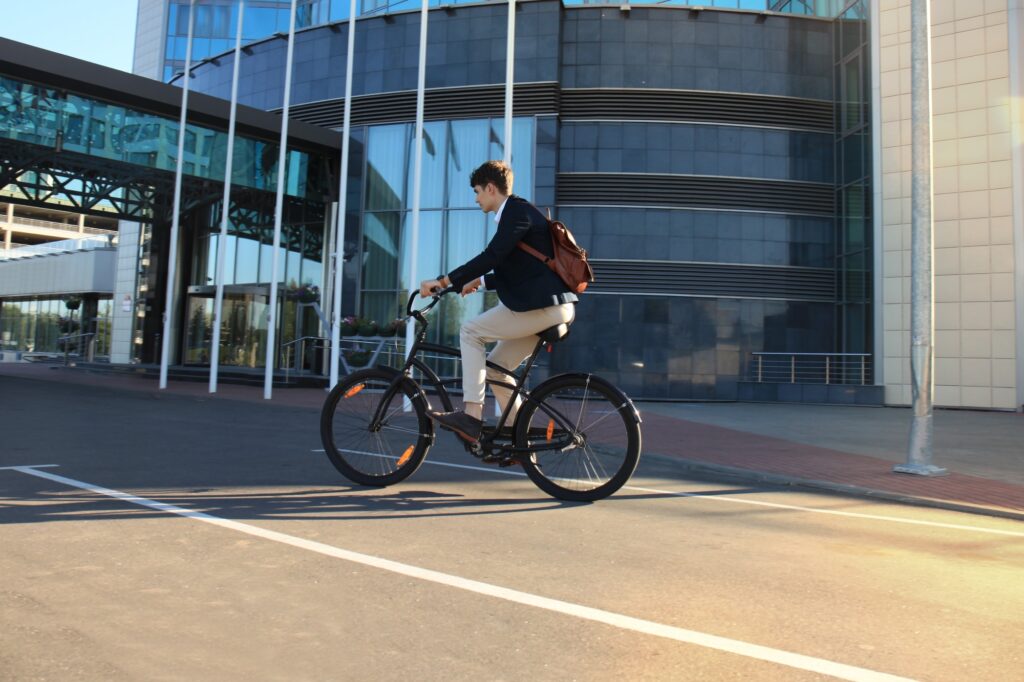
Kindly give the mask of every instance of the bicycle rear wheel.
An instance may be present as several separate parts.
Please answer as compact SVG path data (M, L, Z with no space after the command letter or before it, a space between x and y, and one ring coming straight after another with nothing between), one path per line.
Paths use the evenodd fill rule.
M626 395L605 380L591 375L573 374L553 377L538 386L520 410L516 423L516 446L538 448L522 461L522 466L533 482L545 492L559 499L578 501L592 501L611 495L624 485L637 466L641 448L641 434L638 419ZM559 442L568 444L566 448L545 450L544 446ZM546 437L538 438L531 434L544 433Z
M433 440L433 427L426 413L425 399L418 385L407 377L392 387L396 373L376 368L355 372L342 379L328 395L321 413L321 437L327 456L338 471L353 482L369 486L388 486L404 480L419 468ZM412 408L405 410L406 397Z

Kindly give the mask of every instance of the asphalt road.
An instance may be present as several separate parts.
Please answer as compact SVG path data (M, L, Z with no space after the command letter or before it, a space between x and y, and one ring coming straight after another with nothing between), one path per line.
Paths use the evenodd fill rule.
M885 679L884 675L929 680L1021 680L1024 665L1024 523L833 496L683 479L668 460L646 456L628 488L595 505L564 503L545 496L515 470L480 467L443 433L420 472L397 488L374 490L347 485L319 450L318 413L308 409L33 381L0 376L0 468L0 490L0 680L726 680Z

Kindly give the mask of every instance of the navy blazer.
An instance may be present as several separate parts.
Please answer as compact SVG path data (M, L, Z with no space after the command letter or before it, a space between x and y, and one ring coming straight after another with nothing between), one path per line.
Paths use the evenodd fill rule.
M510 310L521 312L577 301L577 297L547 265L516 246L521 240L547 256L553 256L552 238L547 220L539 210L525 199L511 194L505 204L495 235L483 252L447 275L454 287L460 289L473 280L486 274L485 285L487 289L496 290L499 300Z

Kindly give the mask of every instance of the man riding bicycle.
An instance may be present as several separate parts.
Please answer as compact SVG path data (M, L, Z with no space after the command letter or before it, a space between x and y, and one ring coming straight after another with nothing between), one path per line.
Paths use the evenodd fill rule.
M482 431L486 379L504 380L498 371L486 367L486 360L510 370L517 368L534 350L539 332L557 325L571 323L575 315L574 304L579 300L554 272L541 261L516 247L520 240L549 257L553 256L550 227L543 214L527 200L512 194L513 171L506 163L491 160L474 170L470 178L476 202L485 213L495 212L496 233L483 252L449 273L420 282L420 296L427 297L440 288L454 287L464 296L484 287L497 293L499 304L460 326L460 346L463 369L463 410L448 412L428 412L430 418L470 442L479 441ZM495 385L493 391L503 410L512 391ZM485 343L498 342L485 361ZM508 423L513 423L519 404L513 404Z

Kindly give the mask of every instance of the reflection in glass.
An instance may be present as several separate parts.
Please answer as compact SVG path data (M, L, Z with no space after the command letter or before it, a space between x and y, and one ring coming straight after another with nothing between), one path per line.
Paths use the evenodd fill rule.
M265 366L265 354L267 331L267 296L263 294L226 290L223 301L219 362L223 365L255 368ZM187 326L183 359L185 364L209 364L214 304L213 291L190 295L187 304Z
M419 218L418 246L416 264L416 282L408 281L408 274L410 270L410 248L411 230L402 230L402 238L401 251L403 255L399 289L404 290L411 290L418 287L419 281L434 277L440 273L442 269L441 259L442 239L442 221L443 213L439 211L422 211ZM411 215L407 222L411 223Z
M397 212L377 213L366 213L362 249L363 259L362 268L364 289L395 289L398 284L399 251L402 214Z
M370 128L368 138L368 173L366 193L366 210L398 210L404 208L406 204L404 193L409 167L406 151L408 144L410 126L406 123L397 125L375 126Z
M426 123L424 130L422 193L416 274L418 281L454 269L482 251L494 230L494 223L478 211L468 176L482 161L503 156L503 119L478 119ZM391 306L419 283L407 281L411 257L409 245L410 210L414 156L414 127L411 123L369 127L367 148L368 172L363 231L361 316L392 315ZM526 117L513 120L515 192L529 198L533 189L534 119ZM461 317L483 310L484 295L446 302L439 312L439 323L432 332L452 341Z
M108 159L117 160L172 172L176 170L178 121L69 93L64 93L0 76L0 137L51 147L56 147L59 132L63 149ZM237 136L233 180L237 184L270 192L276 192L277 147L276 143ZM184 166L187 174L218 181L223 180L227 133L189 124L186 129ZM289 195L307 197L319 201L327 190L320 158L292 149L289 153L286 191Z
M478 165L491 158L489 151L491 126L487 120L448 121L450 143L448 159L448 184L446 196L446 206L450 208L475 207L474 195L469 184L469 175Z

